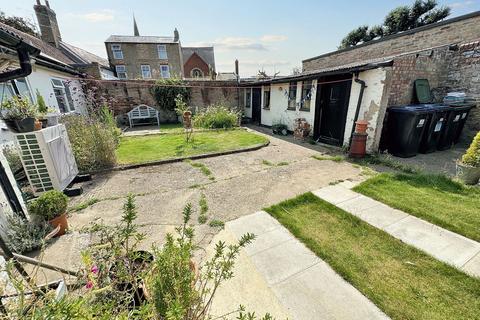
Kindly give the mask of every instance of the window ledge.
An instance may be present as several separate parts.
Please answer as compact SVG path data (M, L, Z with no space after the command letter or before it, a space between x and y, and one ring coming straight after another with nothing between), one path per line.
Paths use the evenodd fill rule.
M308 109L300 108L299 111L306 112L310 112L310 109Z
M296 108L293 108L287 107L287 111L296 111Z
M264 110L270 110L270 107L263 107Z

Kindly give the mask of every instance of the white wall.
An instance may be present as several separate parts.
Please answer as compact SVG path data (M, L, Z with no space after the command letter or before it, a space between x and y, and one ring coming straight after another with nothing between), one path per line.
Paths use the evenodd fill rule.
M279 123L287 124L289 130L293 130L294 119L299 118L304 118L311 124L312 128L314 123L315 103L317 82L315 79L312 83L312 96L310 104L310 111L300 111L299 107L301 99L302 89L302 81L297 81L297 88L296 103L297 107L296 110L287 110L288 106L288 99L289 83L274 84L270 85L270 109L264 109L263 106L264 90L269 87L264 86L262 89L262 106L261 123L268 126Z
M378 68L361 72L359 73L359 79L365 81L367 87L365 88L363 97L358 118L358 120L368 120L368 125L367 152L374 152L378 150L379 138L374 137L379 136L376 131L381 130L381 125L378 125L379 115L383 116L382 108L381 104L384 90L386 75L386 68ZM361 85L352 80L352 85L351 90L344 136L344 145L349 145L350 137L358 101Z
M27 78L32 94L33 98L36 99L36 90L38 89L40 93L43 97L47 105L48 106L54 108L59 112L58 105L53 90L51 79L54 78L70 80L69 84L72 97L76 112L82 113L86 111L84 104L83 95L81 91L81 86L79 81L74 79L72 75L35 65L31 74Z

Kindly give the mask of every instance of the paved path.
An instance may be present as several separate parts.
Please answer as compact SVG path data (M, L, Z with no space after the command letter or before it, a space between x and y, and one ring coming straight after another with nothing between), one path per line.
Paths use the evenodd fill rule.
M454 266L473 276L480 277L480 243L460 235L437 226L399 210L394 209L380 202L350 190L345 184L328 186L313 192L318 197L329 202L374 226L385 231L394 237L423 251L442 261Z
M236 286L229 286L226 294L215 300L213 309L221 313L241 303L253 307L256 314L261 315L260 311L269 312L278 319L284 319L285 315L290 319L388 319L388 317L363 295L331 269L329 265L320 259L299 241L286 229L266 212L261 211L226 223L225 232L232 234L234 238L238 239L247 232L255 233L257 237L253 243L245 249L248 260L254 267L253 273L236 273ZM267 306L264 302L260 303L261 310L256 309L259 305L258 299L270 296ZM253 282L251 278L258 278L257 273L261 275L262 280ZM252 295L244 294L247 289L256 293ZM279 305L286 310L279 313ZM230 292L236 292L232 297ZM275 298L271 297L272 291Z

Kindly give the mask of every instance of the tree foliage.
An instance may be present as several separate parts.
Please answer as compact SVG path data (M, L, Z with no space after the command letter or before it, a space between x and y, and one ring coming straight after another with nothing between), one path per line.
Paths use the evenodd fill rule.
M154 86L152 86L150 90L160 108L167 110L175 110L176 106L176 99L182 98L183 101L188 101L190 97L190 91L186 84L183 80L176 78L167 78L165 79L160 79L156 81Z
M348 33L342 40L340 44L339 49L350 47L362 43L366 42L389 35L412 29L440 21L449 16L450 12L450 8L445 6L439 7L436 0L417 0L410 6L400 6L394 9L387 14L382 25L370 27L364 25L357 28Z
M15 16L6 16L6 14L2 11L0 11L0 22L12 27L20 31L24 32L33 36L38 37L38 33L36 25L29 19L21 17Z

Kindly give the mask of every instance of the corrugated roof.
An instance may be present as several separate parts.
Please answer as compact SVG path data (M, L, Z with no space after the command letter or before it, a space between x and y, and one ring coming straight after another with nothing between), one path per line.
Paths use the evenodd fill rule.
M215 47L212 46L208 47L182 47L183 62L186 63L189 58L195 53L207 63L215 72L215 65L214 48Z
M109 43L160 43L158 44L167 43L178 43L178 41L174 41L174 37L151 36L136 36L116 35L112 35L104 42Z

